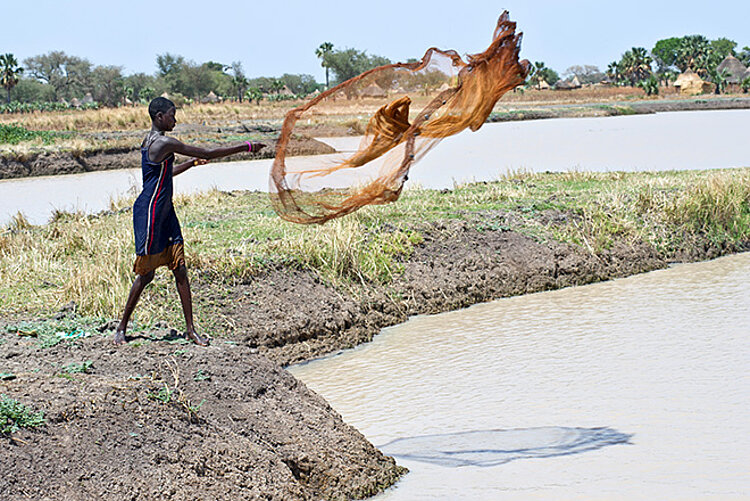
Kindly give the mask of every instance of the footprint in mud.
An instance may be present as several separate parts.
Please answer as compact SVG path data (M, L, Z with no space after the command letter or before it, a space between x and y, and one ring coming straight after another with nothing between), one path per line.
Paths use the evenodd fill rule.
M423 462L449 467L473 466L486 467L500 465L517 459L534 458L544 458L576 454L618 444L629 444L632 436L606 427L594 428L544 427L532 428L500 430L485 430L418 436L397 439L378 447L383 453L397 458Z

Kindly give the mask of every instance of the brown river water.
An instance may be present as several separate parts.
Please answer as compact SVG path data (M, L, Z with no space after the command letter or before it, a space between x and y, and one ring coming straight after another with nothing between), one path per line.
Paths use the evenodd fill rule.
M407 187L418 185L428 188L451 188L457 182L493 180L509 171L525 170L534 172L579 170L600 171L667 170L742 167L750 166L746 147L750 110L678 112L628 116L542 120L486 124L477 132L465 132L444 140L411 170ZM110 199L135 194L140 190L140 169L132 169L0 181L0 225L4 225L20 210L32 224L44 224L55 210L97 212L108 208ZM175 179L175 192L190 193L216 188L222 190L268 190L268 175L272 160L260 160L248 162L214 163L188 171ZM359 137L321 139L345 153L312 157L291 157L286 164L290 169L336 163L359 144Z
M326 399L353 426L412 472L377 500L454 499L550 499L710 499L750 499L750 252L702 263L684 265L609 282L504 299L445 314L417 317L384 331L368 344L330 357L290 368L293 374Z

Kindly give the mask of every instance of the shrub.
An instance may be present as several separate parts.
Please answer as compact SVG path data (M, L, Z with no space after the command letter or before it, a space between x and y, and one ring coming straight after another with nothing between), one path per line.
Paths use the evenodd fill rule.
M32 428L42 426L45 421L43 415L43 411L35 412L28 407L15 400L11 399L4 395L0 395L0 434L9 434L14 432L21 428Z

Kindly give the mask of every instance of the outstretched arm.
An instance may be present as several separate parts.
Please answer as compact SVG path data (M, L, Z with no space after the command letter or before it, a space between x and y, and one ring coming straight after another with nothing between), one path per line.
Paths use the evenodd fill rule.
M212 148L205 148L186 144L174 138L169 137L165 137L154 143L151 147L150 155L154 161L159 162L173 153L177 153L188 156L209 160L224 157L233 154L250 151L256 153L267 145L260 143L245 142L232 146L227 146Z

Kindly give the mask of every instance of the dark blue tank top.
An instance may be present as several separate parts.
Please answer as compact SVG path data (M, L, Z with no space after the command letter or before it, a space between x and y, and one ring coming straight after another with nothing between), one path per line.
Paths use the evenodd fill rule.
M175 213L172 200L173 190L173 168L174 158L173 154L160 163L154 163L149 160L147 147L141 148L143 189L133 205L133 214L136 254L140 256L144 255L159 254L169 246L183 241L179 223Z

